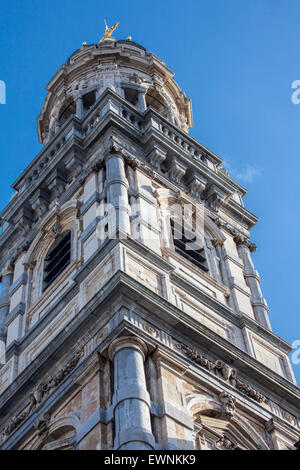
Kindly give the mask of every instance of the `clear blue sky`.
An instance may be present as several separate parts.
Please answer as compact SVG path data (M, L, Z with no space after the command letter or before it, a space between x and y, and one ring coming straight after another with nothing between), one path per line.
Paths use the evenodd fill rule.
M164 60L175 73L175 80L192 100L194 119L193 136L224 159L229 170L250 192L245 198L246 207L259 217L260 221L252 233L252 241L257 243L258 251L254 256L256 267L261 275L263 292L268 302L273 330L289 342L300 339L299 318L299 219L297 205L299 198L300 105L293 105L291 101L291 83L300 78L299 46L300 42L300 0L192 0L110 1L92 0L15 0L11 2L0 0L0 80L5 80L7 87L7 105L0 105L0 155L1 161L0 184L0 210L6 205L12 193L10 185L40 150L36 129L36 120L46 94L45 86L56 71L83 42L95 43L102 37L105 18L109 25L120 19L120 25L114 36L118 39L125 39L128 35ZM294 367L300 384L300 364Z

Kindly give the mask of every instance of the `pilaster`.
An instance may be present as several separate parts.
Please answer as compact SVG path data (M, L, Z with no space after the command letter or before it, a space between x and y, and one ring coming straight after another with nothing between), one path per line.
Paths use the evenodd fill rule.
M9 310L9 290L11 285L13 281L13 267L10 263L1 273L2 285L2 290L0 300L0 365L5 363L5 354L7 333L6 322L7 317Z
M7 347L14 341L18 340L22 336L24 324L23 321L25 312L26 292L26 288L28 279L27 272L27 266L24 264L26 254L24 251L16 261L15 264L13 283L9 289L9 298L10 296L9 311L6 319L7 331L7 340L6 345Z

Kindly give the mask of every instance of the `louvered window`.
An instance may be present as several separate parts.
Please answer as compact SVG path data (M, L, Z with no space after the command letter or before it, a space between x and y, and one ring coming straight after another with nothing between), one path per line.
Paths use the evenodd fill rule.
M43 290L47 289L55 280L66 268L70 264L71 260L71 232L68 232L55 246L48 254L45 259L44 270L44 281Z
M171 217L171 226L174 245L176 252L194 264L207 273L209 271L204 246L200 247L199 242L196 241L196 236L192 232L187 230L178 222ZM195 245L199 245L199 248L193 249L188 248L191 244Z

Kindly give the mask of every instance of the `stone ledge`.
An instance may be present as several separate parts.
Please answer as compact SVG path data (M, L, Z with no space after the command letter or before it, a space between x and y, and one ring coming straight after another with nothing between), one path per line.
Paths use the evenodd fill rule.
M97 192L96 192L90 196L90 197L82 206L80 211L81 213L81 215L83 215L91 208L94 203L98 202L98 203L103 199L104 195L103 190L101 193Z
M18 315L24 315L25 311L25 306L24 302L20 302L8 315L6 321L6 325L9 326Z
M193 431L194 425L192 417L186 413L180 410L170 403L165 401L164 403L160 404L155 403L151 401L151 412L155 417L161 418L165 416L169 416L172 419L176 421L186 427Z
M25 285L26 285L28 276L27 277L27 273L23 273L11 287L10 286L9 292L9 296L11 296L17 291L20 286Z
M96 229L98 224L99 223L101 219L98 217L96 217L94 221L82 232L80 238L82 243L84 243Z

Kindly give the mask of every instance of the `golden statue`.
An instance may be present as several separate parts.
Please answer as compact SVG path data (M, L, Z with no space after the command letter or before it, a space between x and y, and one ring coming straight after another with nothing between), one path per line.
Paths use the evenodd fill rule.
M107 25L105 20L105 33L103 37L100 41L101 42L103 42L105 40L115 40L115 39L111 37L112 32L116 29L120 22L119 20L115 25L110 28Z

